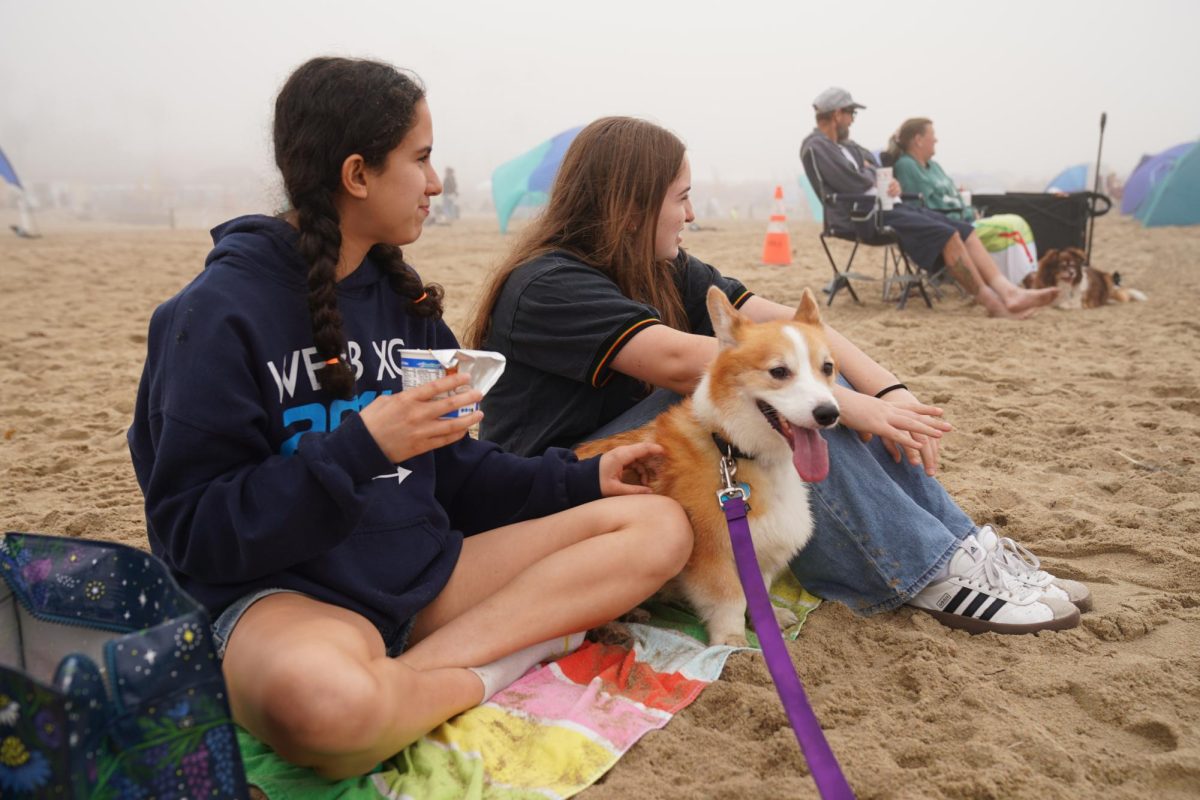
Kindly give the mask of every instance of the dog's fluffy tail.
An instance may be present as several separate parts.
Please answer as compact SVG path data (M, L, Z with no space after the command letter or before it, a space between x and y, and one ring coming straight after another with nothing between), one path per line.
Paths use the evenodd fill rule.
M1144 302L1148 300L1148 298L1146 294L1139 290L1130 288L1125 288L1124 290L1132 301L1139 301Z

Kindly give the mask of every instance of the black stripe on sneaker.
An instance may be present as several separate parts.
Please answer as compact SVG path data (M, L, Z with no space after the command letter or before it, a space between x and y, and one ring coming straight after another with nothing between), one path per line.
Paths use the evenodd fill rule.
M959 607L974 591L963 586L954 597L942 610L948 613L956 613L955 609Z
M1000 598L996 598L994 602L988 606L978 618L985 621L990 620L1006 603L1006 601Z
M989 599L988 595L981 593L979 593L968 605L962 612L963 616L973 617L983 603Z

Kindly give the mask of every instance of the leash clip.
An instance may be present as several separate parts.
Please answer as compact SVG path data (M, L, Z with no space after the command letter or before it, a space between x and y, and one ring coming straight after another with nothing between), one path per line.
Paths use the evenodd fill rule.
M732 453L732 445L720 461L720 468L723 487L715 493L719 505L723 508L728 501L736 497L740 498L744 501L749 499L749 486L744 483L735 483L737 471L737 462Z

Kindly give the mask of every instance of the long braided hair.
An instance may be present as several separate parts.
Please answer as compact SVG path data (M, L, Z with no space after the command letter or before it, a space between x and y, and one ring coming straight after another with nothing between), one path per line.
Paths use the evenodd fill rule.
M297 216L300 254L310 266L307 277L309 307L315 348L325 366L318 372L322 388L344 399L353 394L355 374L344 353L346 345L336 294L336 271L342 240L334 197L341 184L341 167L348 156L359 154L368 168L382 169L388 155L414 126L416 105L425 97L420 80L387 64L368 60L322 57L308 61L293 72L276 99L273 133L276 164L281 172L287 197ZM407 301L407 312L424 317L441 318L443 291L437 284L424 285L414 270L405 262L399 246L376 243L368 256L386 272L391 288Z

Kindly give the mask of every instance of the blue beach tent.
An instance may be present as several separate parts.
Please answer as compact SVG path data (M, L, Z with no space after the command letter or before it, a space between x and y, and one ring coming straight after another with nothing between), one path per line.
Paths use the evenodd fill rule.
M1170 170L1165 173L1151 189L1136 211L1136 215L1146 227L1173 225L1200 225L1200 142L1193 142L1175 161Z
M546 203L556 173L568 147L583 127L579 126L562 132L527 152L497 167L492 174L492 194L501 233L507 232L509 219L518 206L537 206Z
M1065 169L1051 180L1044 191L1076 192L1089 190L1091 188L1088 183L1089 166L1085 163L1072 166Z
M1161 180L1173 170L1177 161L1192 148L1195 142L1185 142L1153 155L1144 156L1125 182L1121 205L1121 212L1127 214L1136 214Z
M6 182L13 185L19 190L24 190L18 178L14 169L2 150L0 150L0 177Z

